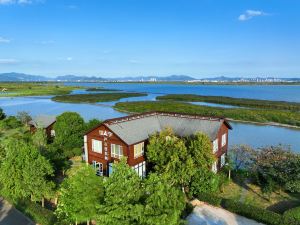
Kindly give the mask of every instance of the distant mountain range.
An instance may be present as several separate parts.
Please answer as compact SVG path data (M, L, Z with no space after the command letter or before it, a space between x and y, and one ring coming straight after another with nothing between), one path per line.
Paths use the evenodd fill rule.
M0 82L8 81L11 82L18 82L24 81L22 82L37 81L50 81L73 82L94 82L117 81L121 82L130 81L183 81L195 80L195 78L189 76L183 75L160 76L147 76L129 77L109 78L105 78L93 76L84 76L70 75L58 76L54 78L47 77L45 76L35 75L31 75L20 73L16 73L12 72L14 73L0 73Z
M59 76L52 78L40 75L32 75L21 73L17 73L13 72L11 73L0 73L0 82L20 82L43 81L47 81L70 82L128 82L158 82L162 81L173 82L178 82L182 81L191 82L300 82L300 78L284 78L262 77L251 78L237 77L228 77L222 76L218 77L210 78L197 79L190 76L184 75L157 76L138 76L136 77L132 76L128 77L110 78L106 78L95 76L85 76L69 75Z

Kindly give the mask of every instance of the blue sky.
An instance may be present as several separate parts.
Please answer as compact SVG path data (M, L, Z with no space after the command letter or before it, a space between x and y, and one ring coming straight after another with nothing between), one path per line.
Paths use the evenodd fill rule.
M157 0L0 0L0 73L12 71L53 76L69 74L114 77L132 75L161 75L182 74L191 75L198 78L223 75L228 76L255 76L300 77L300 1L294 0Z

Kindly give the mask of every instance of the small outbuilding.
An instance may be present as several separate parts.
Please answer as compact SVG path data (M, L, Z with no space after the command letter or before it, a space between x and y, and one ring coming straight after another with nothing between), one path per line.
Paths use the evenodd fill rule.
M35 133L38 128L42 128L45 129L46 134L48 138L52 138L55 137L55 131L53 128L54 125L56 121L56 117L54 116L44 115L40 115L29 121L28 126L29 124L31 133Z

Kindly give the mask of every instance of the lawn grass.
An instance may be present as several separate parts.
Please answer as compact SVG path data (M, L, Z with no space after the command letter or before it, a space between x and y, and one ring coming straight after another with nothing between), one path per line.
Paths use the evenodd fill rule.
M158 96L157 99L160 100L176 101L185 102L204 102L230 105L244 107L257 108L266 109L287 110L300 111L300 103L292 102L278 101L262 100L254 99L240 98L236 98L220 96L205 96L189 94L168 94L170 95Z
M130 93L119 92L115 93L102 93L88 94L64 95L56 96L51 99L54 101L60 102L77 103L89 103L106 102L115 101L119 100L123 98L136 97L143 96L147 96L147 94L141 93Z
M243 121L247 121L263 123L276 123L296 126L300 127L300 112L287 111L277 110L255 109L235 108L224 108L195 105L187 103L170 101L159 101L155 102L147 101L141 101L137 102L119 102L113 107L117 110L127 112L137 113L153 111L161 111L170 112L185 113L196 114L209 117L212 116L229 118L235 120Z
M289 209L300 205L300 193L296 194L289 193L282 191L273 192L269 195L262 192L261 188L255 184L249 183L243 186L238 183L232 181L223 188L223 192L218 193L218 196L227 199L233 199L242 203L253 205L276 212L281 214L285 211Z
M62 84L56 83L39 82L25 83L20 82L16 83L11 82L8 82L4 83L0 83L0 97L6 97L27 96L36 96L55 95L59 95L68 94L72 91L76 89L81 89L81 87L77 86L66 86Z

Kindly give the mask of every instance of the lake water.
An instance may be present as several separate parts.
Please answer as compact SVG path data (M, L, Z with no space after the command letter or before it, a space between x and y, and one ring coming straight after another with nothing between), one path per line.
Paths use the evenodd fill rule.
M142 84L128 84L94 83L83 83L79 85L98 87L96 86L119 89L126 91L143 92L147 93L147 96L121 99L122 102L131 101L155 101L156 96L166 94L182 93L209 95L220 95L234 97L242 97L262 99L278 100L300 102L300 86L232 86L226 85L222 86L204 85L194 85ZM41 97L0 97L0 107L9 115L14 115L19 111L27 111L33 116L41 114L54 115L58 115L66 111L74 111L79 113L87 120L94 118L103 119L101 120L123 116L127 114L116 111L111 107L117 102L106 102L94 104L84 104L62 103L51 101L51 96ZM229 144L248 144L254 147L259 147L269 145L275 145L279 144L290 145L295 152L300 152L300 129L295 129L272 126L263 126L250 124L231 122L233 129L230 133L229 140ZM78 90L73 93L89 93L83 90ZM74 85L71 82L66 85Z

